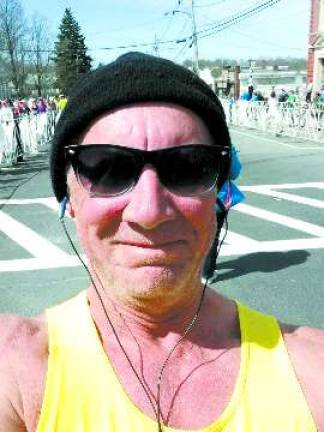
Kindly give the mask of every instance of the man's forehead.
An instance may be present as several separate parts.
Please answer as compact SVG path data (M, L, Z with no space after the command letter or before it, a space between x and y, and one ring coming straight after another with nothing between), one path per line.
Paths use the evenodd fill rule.
M181 140L190 141L199 138L204 141L209 141L211 138L207 127L202 120L195 113L184 107L175 104L159 102L150 102L128 105L106 113L94 120L84 135L81 141L87 144L105 142L106 139L128 140L129 138L140 139L144 137L149 138L166 138L170 135Z

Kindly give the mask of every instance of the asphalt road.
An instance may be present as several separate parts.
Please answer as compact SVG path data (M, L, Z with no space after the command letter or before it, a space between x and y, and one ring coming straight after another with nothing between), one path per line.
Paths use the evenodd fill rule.
M218 263L218 277L213 287L229 297L233 297L260 310L274 314L284 322L311 325L324 328L323 272L324 262L324 144L271 136L244 129L231 129L232 140L239 149L244 168L239 184L246 194L246 201L231 211L229 218L229 229ZM38 313L47 306L62 300L86 287L88 283L87 275L74 256L58 220L56 203L52 196L48 172L48 153L44 152L15 167L0 169L0 312L11 312L30 315ZM73 224L68 220L68 228L75 240Z

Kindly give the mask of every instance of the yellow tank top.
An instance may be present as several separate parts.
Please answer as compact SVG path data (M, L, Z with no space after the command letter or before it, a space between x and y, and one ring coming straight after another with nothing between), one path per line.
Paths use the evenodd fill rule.
M142 412L129 398L118 379L105 353L90 314L85 292L76 297L47 311L49 339L49 356L45 392L37 432L157 432L157 423ZM199 430L202 432L316 432L316 427L291 364L277 321L272 317L261 314L238 303L238 308L241 332L241 366L233 394L229 403L221 415L211 425ZM179 429L164 427L164 432L185 432Z

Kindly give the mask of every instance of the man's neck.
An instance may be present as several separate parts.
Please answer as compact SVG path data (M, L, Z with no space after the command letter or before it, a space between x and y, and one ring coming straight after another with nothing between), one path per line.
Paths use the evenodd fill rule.
M118 327L122 327L126 326L139 336L149 336L155 339L164 338L168 333L182 334L194 318L197 313L203 293L203 285L196 290L195 295L182 299L181 304L176 302L163 307L157 307L155 302L146 301L140 303L135 300L127 301L112 296L104 292L99 291L99 295L92 285L88 291L88 297L92 313L96 316L102 316L104 321L106 313L109 317ZM99 297L101 295L105 311L104 311Z
M186 303L182 302L181 307L171 309L163 314L153 315L142 309L135 309L129 304L111 299L107 295L103 297L104 311L97 293L93 287L89 287L88 294L91 313L101 333L110 327L107 321L107 314L119 335L124 338L132 337L148 343L162 346L168 349L182 336L195 318L198 312L197 320L190 334L191 341L200 345L222 345L231 329L237 328L235 307L232 302L220 296L207 288L199 311L203 286L193 301ZM219 311L226 311L226 316L220 316Z

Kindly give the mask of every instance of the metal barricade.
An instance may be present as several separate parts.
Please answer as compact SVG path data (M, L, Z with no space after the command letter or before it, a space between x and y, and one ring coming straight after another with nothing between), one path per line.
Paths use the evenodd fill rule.
M284 136L312 140L324 143L324 103L312 103L301 102L291 103L287 102L274 104L269 105L267 102L245 101L241 100L234 102L223 98L222 102L229 124L258 130Z
M0 166L9 166L23 160L24 155L28 155L35 154L44 149L51 139L54 132L56 111L50 111L36 115L34 114L25 114L15 118L9 109L1 109L0 116Z

